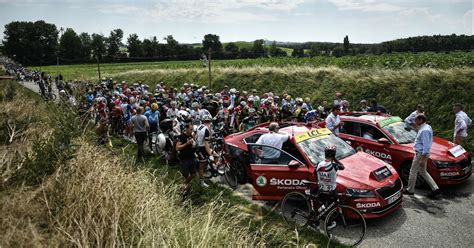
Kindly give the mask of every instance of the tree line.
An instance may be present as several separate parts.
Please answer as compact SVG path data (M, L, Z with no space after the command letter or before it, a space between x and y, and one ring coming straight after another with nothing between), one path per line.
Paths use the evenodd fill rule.
M234 42L222 44L218 35L214 34L208 34L204 36L201 44L181 44L171 34L159 39L155 36L148 38L140 39L137 34L132 34L125 38L123 30L117 29L111 30L108 36L95 33L90 34L86 32L77 33L71 28L59 29L53 24L42 21L31 22L15 21L5 25L3 44L1 48L2 53L26 65L75 64L79 63L106 62L156 61L177 60L191 60L203 58L211 52L212 59L230 59L272 57L286 57L288 53L281 48L284 47L292 49L291 57L328 56L338 56L362 54L379 54L397 52L449 51L460 50L471 51L474 47L474 36L456 35L443 36L439 35L414 37L384 42L377 44L350 44L348 36L344 36L343 43L316 42L296 43L289 43L269 42L262 39L255 40L250 47L240 47Z

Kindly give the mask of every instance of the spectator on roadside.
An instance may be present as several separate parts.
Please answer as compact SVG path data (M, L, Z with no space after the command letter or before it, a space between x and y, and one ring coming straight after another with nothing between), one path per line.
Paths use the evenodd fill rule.
M333 102L333 106L337 106L335 105L341 106L342 104L342 93L340 92L336 92L334 101Z
M364 99L365 100L361 100L360 103L360 111L365 112L366 112L370 109L369 108L367 101Z
M409 195L413 195L414 193L418 172L422 176L431 189L432 191L427 197L433 198L439 195L440 191L438 186L429 174L426 169L431 147L433 140L433 134L431 126L426 123L426 118L424 114L420 114L415 117L415 123L418 128L418 131L413 148L415 152L415 156L412 162L408 181L408 185L403 194Z
M385 107L379 104L378 104L376 100L371 100L371 106L367 112L385 113L387 112Z
M141 158L144 159L144 143L146 139L147 135L147 131L149 130L149 125L147 117L144 116L143 113L144 110L143 107L138 107L137 110L137 114L132 117L131 120L133 130L137 144L137 160Z
M326 128L327 128L331 131L336 135L339 135L340 129L343 125L343 122L340 121L340 116L339 118L340 110L340 106L338 105L336 105L332 107L332 112L329 114L325 120L326 124Z
M278 149L282 149L283 143L290 139L290 135L286 134L279 133L279 124L275 122L271 122L268 127L269 133L264 134L260 136L256 143L260 145L266 145L257 153L261 153L258 155L264 159L265 159L265 163L277 163L280 156L280 152L278 150L270 148L271 146Z
M457 103L453 105L453 111L455 114L455 123L454 132L453 143L457 144L458 145L463 145L463 144L467 139L468 135L467 130L472 123L472 121L470 117L463 111L463 105L459 103Z
M405 118L404 122L409 125L415 127L415 119L417 115L425 113L424 112L424 106L422 104L418 104L416 107L416 110L411 113L410 115Z

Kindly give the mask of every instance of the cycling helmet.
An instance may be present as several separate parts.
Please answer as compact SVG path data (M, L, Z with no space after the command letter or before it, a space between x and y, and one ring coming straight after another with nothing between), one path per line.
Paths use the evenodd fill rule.
M299 97L297 99L296 97L296 102L299 103L303 103L303 99Z
M151 106L151 109L156 111L158 108L158 104L157 103L153 103Z
M176 101L171 101L170 105L176 107L177 105Z
M247 95L249 93L246 91L242 91L243 96L244 95Z
M195 108L199 107L199 103L197 102L193 102L191 105L192 108Z
M335 158L336 154L336 146L330 144L325 147L325 156L328 157Z
M240 105L244 107L248 105L247 104L245 101L241 101L240 104Z
M208 88L206 86L201 86L203 87L200 89L205 90Z
M291 95L287 95L286 98L287 101L291 100Z
M308 103L309 101L310 103L310 98L308 97L307 97L303 100Z
M190 114L185 110L179 110L178 113L178 117L182 120L188 120L190 116Z
M190 85L188 83L184 83L184 87L188 87Z
M212 117L208 115L204 115L202 119L203 122L211 122L212 121Z
M235 88L231 88L233 89L229 89L231 90L229 91L231 94L235 94L236 93L236 89Z
M254 108L251 108L247 111L250 113L255 113L256 112Z

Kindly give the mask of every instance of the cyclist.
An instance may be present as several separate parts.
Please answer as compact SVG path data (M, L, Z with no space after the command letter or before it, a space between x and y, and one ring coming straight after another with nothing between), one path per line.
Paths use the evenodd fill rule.
M315 176L318 183L319 196L322 203L326 206L330 204L336 197L336 190L337 182L336 184L337 174L336 174L338 170L344 170L344 166L336 161L336 147L333 145L327 145L325 148L325 160L319 162L317 167L315 171ZM328 228L330 229L335 228L336 224L334 220Z
M191 122L186 123L183 131L179 137L178 135L178 140L176 146L176 150L179 154L178 155L181 165L181 172L185 180L186 186L188 187L196 173L196 162L194 152L196 144L193 135L193 126Z
M213 153L209 142L211 135L211 116L204 116L202 120L202 124L198 127L196 133L197 139L198 151L197 151L200 164L199 169L199 176L201 180L201 184L205 187L209 186L204 182L203 178L204 174L204 170L208 159L212 162L214 160Z

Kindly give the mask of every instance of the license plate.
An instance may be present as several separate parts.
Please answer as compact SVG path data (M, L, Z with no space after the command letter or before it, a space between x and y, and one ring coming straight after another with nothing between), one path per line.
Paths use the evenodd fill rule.
M401 191L398 192L394 195L389 198L388 198L387 202L388 200L388 204L391 204L396 201L401 197Z
M458 157L465 153L466 152L464 148L462 146L458 145L450 149L449 148L449 152L455 157Z
M467 166L469 167L463 168L464 174L468 174L472 169L472 166Z

